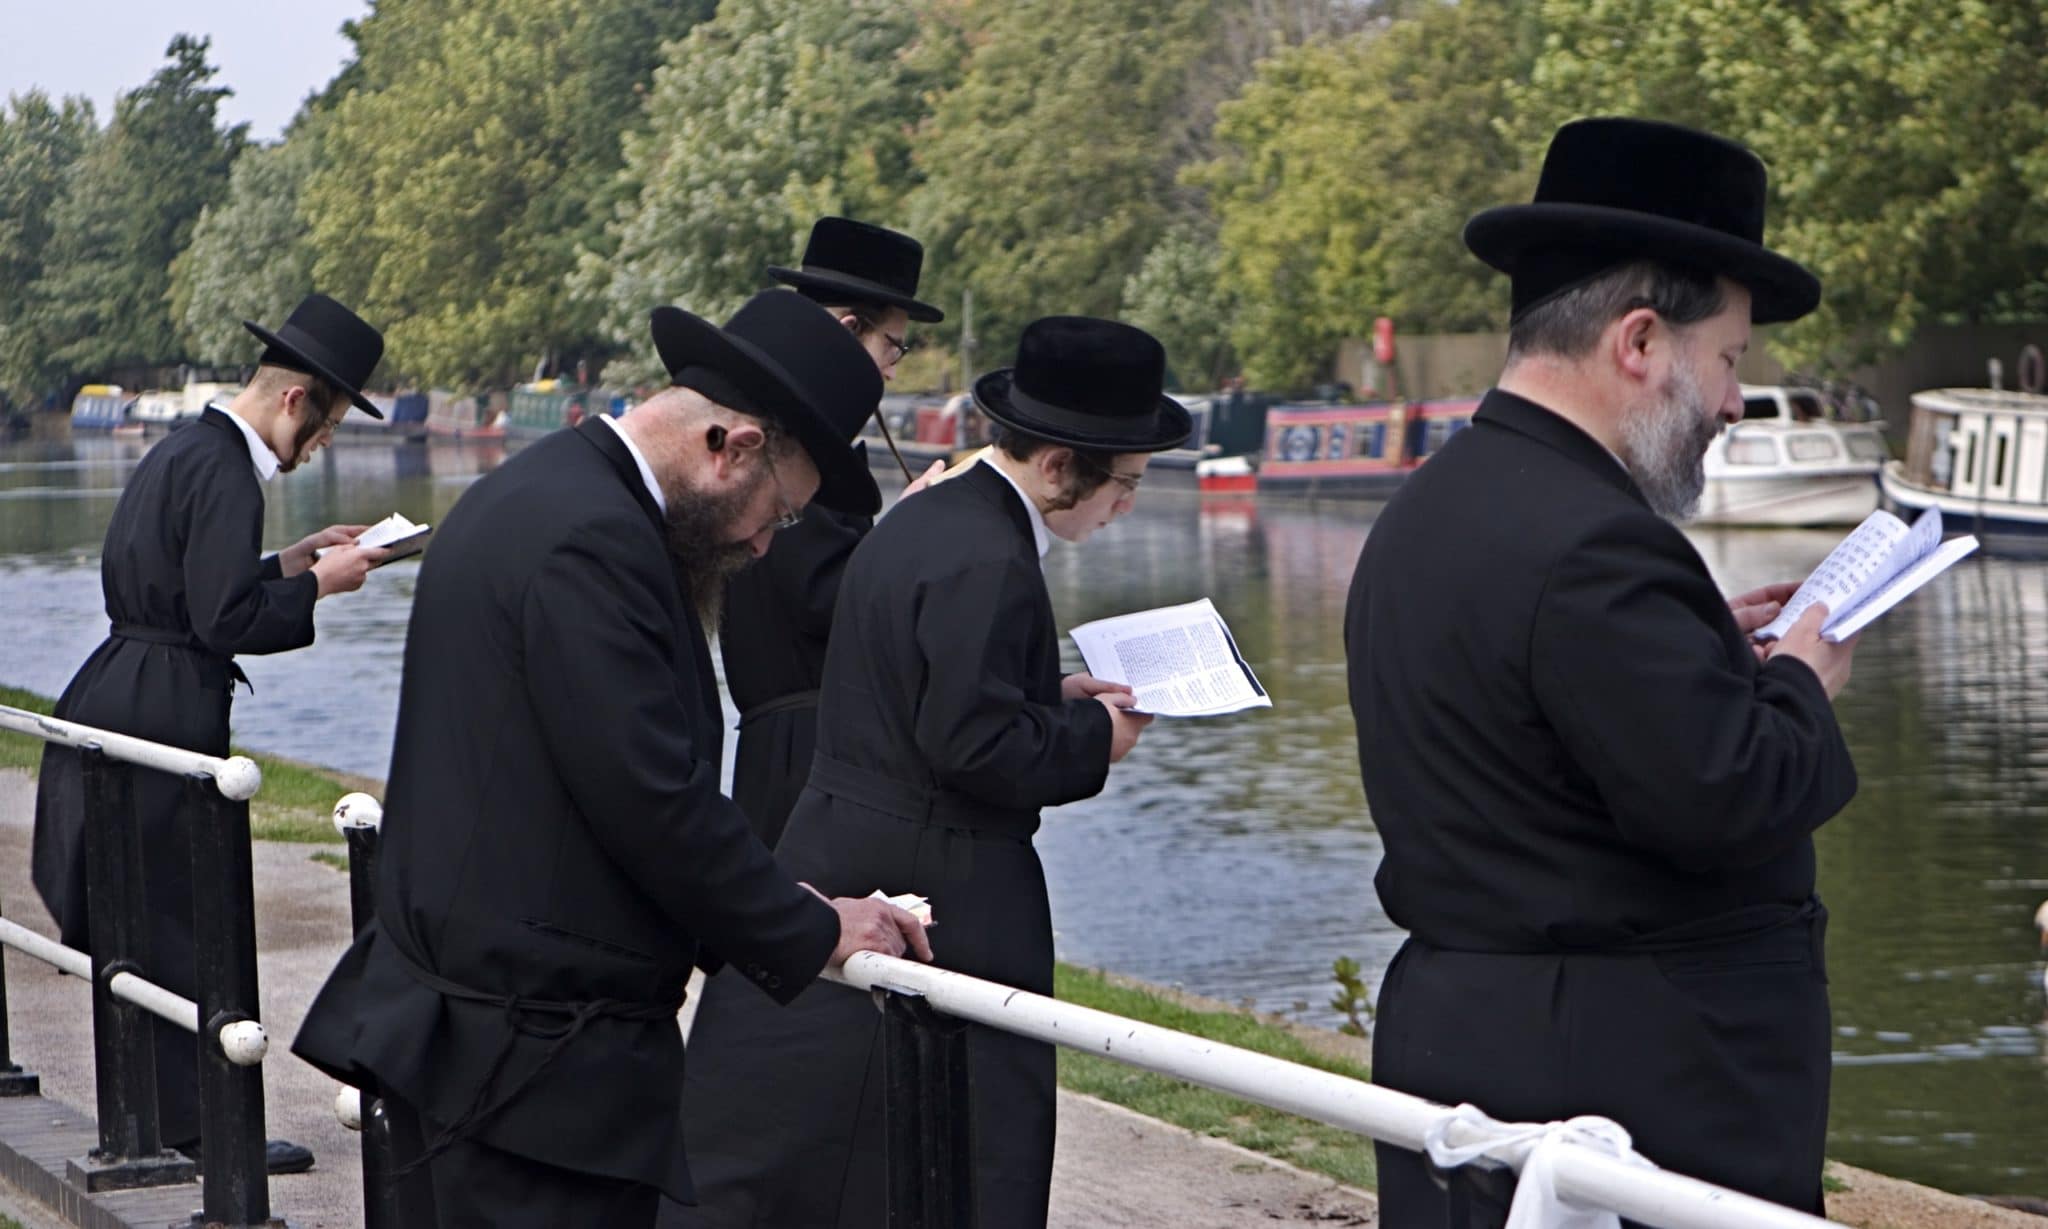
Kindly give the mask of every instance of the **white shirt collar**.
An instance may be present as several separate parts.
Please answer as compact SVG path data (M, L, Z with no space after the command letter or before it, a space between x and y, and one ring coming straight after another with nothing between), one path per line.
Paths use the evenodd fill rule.
M1050 544L1050 532L1042 514L1035 502L1003 467L995 462L993 453L982 457L982 463L986 464L1002 477L1016 492L1026 510L1030 520L1037 555L1043 560L1048 552Z
M217 410L225 415L241 432L249 449L256 476L260 482L268 483L280 469L280 460L252 426L236 414L215 404L209 404L208 408Z
M666 503L663 493L647 460L629 433L625 432L616 419L607 414L599 414L600 419L614 431L624 443L637 467L643 483L662 513L666 515Z

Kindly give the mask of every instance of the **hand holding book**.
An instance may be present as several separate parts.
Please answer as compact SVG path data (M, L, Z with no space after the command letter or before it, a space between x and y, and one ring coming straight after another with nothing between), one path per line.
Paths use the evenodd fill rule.
M363 531L351 544L358 547L383 548L387 553L377 566L424 551L432 531L430 525L414 523L400 513L395 512ZM315 557L323 557L332 546L315 551Z
M1930 507L1910 527L1888 511L1877 510L1845 538L1797 589L1774 620L1752 633L1760 641L1783 637L1812 604L1824 603L1828 611L1821 636L1834 644L1848 639L1931 579L1978 548L1977 539L1967 535L1943 542L1940 510Z

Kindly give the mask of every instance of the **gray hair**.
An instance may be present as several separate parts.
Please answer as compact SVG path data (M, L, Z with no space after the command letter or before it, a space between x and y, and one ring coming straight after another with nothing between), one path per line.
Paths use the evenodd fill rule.
M1613 320L1647 306L1670 324L1682 328L1712 317L1724 309L1726 296L1716 276L1700 271L1647 260L1620 265L1532 307L1510 324L1508 360L1547 355L1576 360L1590 353Z

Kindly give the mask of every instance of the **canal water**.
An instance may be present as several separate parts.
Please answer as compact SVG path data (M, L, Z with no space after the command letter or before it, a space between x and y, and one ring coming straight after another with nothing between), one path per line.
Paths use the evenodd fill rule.
M2048 885L2048 563L1982 559L1962 564L1866 632L1839 709L1862 777L1859 798L1819 834L1822 893L1832 912L1829 953L1837 1034L1831 1156L1960 1192L2048 1194L2048 990L2031 918ZM1345 590L1373 511L1371 505L1204 499L1155 472L1134 513L1081 548L1056 543L1046 568L1061 624L1209 596L1227 619L1275 706L1223 718L1157 722L1100 797L1049 813L1041 837L1062 957L1332 1025L1330 963L1352 955L1375 983L1401 937L1381 912L1370 882L1381 851L1359 782L1340 636ZM97 556L107 517L146 440L97 437L0 446L0 681L54 695L103 634ZM284 656L242 658L256 691L236 699L236 739L247 746L380 777L389 764L403 638L417 563L377 571L361 592L321 603L316 645ZM343 443L270 486L265 541L274 548L333 521L373 521L392 511L437 523L469 483L504 458L498 445ZM1699 532L1693 538L1728 592L1804 575L1838 538L1833 532Z

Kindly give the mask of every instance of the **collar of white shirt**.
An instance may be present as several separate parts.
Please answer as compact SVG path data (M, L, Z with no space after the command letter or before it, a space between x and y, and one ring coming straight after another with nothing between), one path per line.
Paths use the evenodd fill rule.
M618 421L609 415L600 415L600 419L619 435L634 461L644 484L657 506L665 517L666 503L663 493L647 460L630 435L622 429Z
M268 483L280 469L280 459L249 423L225 408L210 404L208 408L220 411L240 430L249 449L255 472L260 482Z
M982 457L982 463L988 465L1006 481L1016 492L1024 506L1030 519L1037 554L1043 560L1048 553L1050 542L1049 528L1035 502L1014 479L996 462L992 454Z

